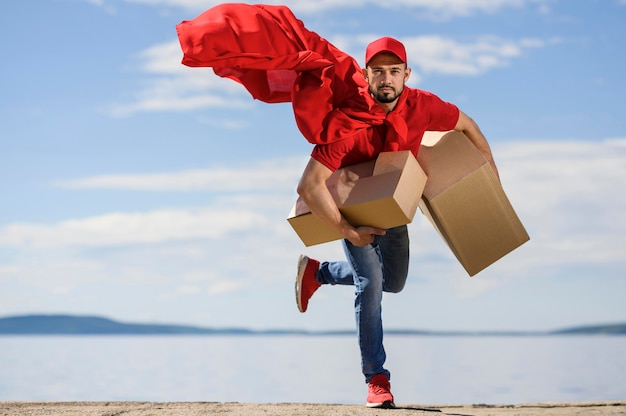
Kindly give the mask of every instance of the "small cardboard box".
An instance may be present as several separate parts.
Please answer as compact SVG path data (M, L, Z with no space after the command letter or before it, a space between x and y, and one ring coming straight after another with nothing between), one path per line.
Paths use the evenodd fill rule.
M432 223L471 277L529 240L529 236L515 212L490 164L462 132L426 132L417 159L429 178L423 193L420 209Z
M333 173L327 181L327 185L340 211L349 223L355 226L365 225L386 229L410 223L415 215L427 177L410 150L400 152L383 152L375 160L339 169ZM288 221L306 246L310 246L340 239L342 235L331 228L311 213L304 202L299 197L289 214Z

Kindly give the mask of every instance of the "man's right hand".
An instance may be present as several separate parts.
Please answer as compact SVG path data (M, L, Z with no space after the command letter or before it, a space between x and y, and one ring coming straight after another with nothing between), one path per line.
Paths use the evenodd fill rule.
M364 246L372 243L376 235L386 235L386 230L367 226L362 226L360 227L352 228L349 230L344 231L344 237L351 243L355 246Z

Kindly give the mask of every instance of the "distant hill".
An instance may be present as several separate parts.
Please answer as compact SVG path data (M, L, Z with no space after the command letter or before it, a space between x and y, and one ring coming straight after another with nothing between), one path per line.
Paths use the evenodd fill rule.
M24 315L0 318L0 335L195 335L255 335L259 334L270 335L305 334L309 332L294 330L271 330L259 331L243 328L209 328L185 325L125 323L102 317L92 316L57 315ZM335 331L331 334L340 334L347 331ZM322 335L326 332L318 332Z
M0 335L341 335L354 334L354 330L312 331L296 330L266 330L260 331L242 328L210 328L182 325L125 323L102 317L92 316L52 315L24 315L0 318ZM387 330L386 333L400 335L487 336L572 335L626 335L626 323L618 324L576 327L544 332L486 331L446 331L396 330Z
M192 326L176 325L150 324L123 323L102 317L88 316L54 315L26 315L0 318L0 334L76 334L185 334L215 334L221 331ZM246 329L230 329L227 333L248 333Z
M582 335L586 334L595 335L626 335L626 324L613 324L609 325L605 325L587 326L576 327L552 331L553 334L560 335L574 335L578 334Z

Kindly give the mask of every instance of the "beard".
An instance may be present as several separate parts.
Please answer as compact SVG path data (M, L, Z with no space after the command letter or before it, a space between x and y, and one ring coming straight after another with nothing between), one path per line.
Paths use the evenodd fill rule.
M385 88L389 88L393 91L389 92L380 92L379 90L373 91L370 88L370 92L377 101L381 103L392 103L398 98L399 94L393 87L387 87Z

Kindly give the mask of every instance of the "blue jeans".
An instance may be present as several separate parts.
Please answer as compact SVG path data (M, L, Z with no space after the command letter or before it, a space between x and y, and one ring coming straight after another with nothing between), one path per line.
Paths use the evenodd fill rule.
M322 284L355 285L355 312L358 341L360 346L362 371L367 383L375 374L384 374L390 377L389 371L384 368L386 357L383 341L382 310L382 300L383 292L399 293L404 287L408 273L409 255L409 240L407 226L402 226L386 230L385 236L376 236L372 244L361 247L354 246L347 240L343 240L347 261L322 262L316 278Z

